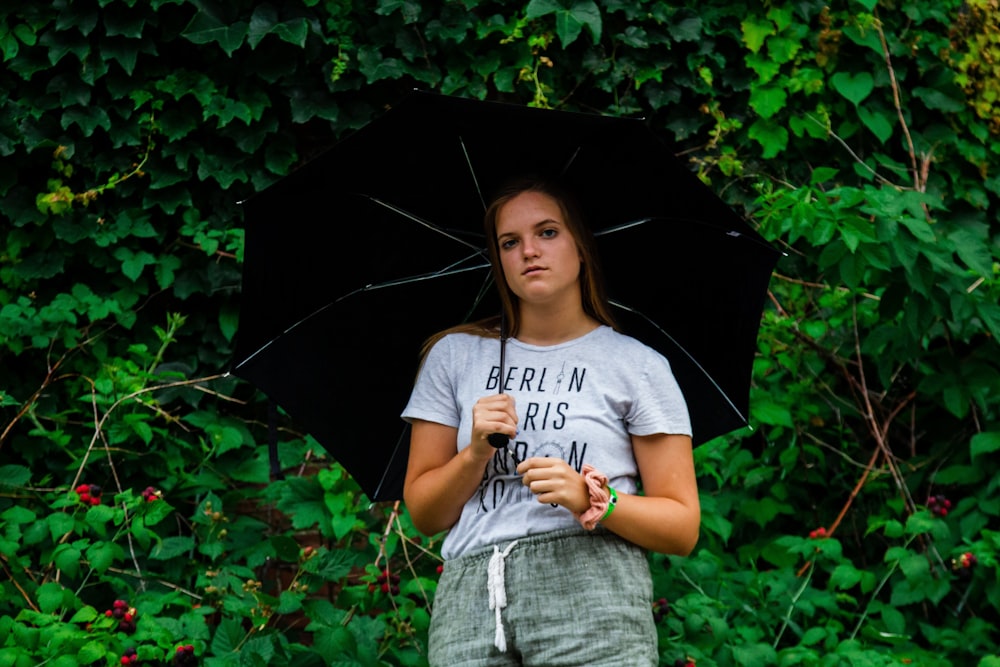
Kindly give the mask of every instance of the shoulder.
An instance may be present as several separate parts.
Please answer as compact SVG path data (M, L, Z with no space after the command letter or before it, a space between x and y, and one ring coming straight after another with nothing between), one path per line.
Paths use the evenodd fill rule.
M662 354L642 341L627 334L606 326L597 331L600 335L599 344L613 350L616 355L623 355L628 358L648 362L655 360L666 360Z

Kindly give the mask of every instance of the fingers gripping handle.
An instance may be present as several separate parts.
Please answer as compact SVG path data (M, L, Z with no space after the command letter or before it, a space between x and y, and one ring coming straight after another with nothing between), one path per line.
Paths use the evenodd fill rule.
M505 363L505 353L507 332L505 311L502 310L500 324L500 349L499 372L499 377L503 379ZM487 438L490 445L497 449L502 449L506 448L509 442L509 437L501 433L492 433ZM501 380L499 388L501 394L503 391L503 383Z

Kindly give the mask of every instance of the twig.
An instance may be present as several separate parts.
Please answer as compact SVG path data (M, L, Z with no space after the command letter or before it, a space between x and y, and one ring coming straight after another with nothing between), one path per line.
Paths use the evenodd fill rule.
M792 613L802 595L805 591L811 579L812 573L810 569L809 576L804 579L802 584L793 597L791 603L787 609L783 619L781 627L777 633L771 648L777 649L781 638L784 632L790 623Z
M0 555L0 566L7 575L8 578L14 585L21 594L28 605L36 612L40 611L33 601L28 593L22 588L6 565L7 560L7 556Z
M926 181L921 178L921 171L918 167L914 144L903 114L898 82L896 78L886 38L876 8L875 13L875 28L878 34L891 84L895 109L906 141L911 162L914 189L920 192L925 191Z

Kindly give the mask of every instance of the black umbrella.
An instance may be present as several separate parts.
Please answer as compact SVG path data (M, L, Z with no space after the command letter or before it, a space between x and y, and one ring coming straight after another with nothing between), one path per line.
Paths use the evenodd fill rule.
M245 256L241 311L233 373L259 388L345 467L372 501L400 499L408 451L408 430L399 418L417 371L419 346L429 335L461 321L499 314L499 300L492 285L481 227L485 200L498 183L523 172L555 174L577 194L595 234L621 329L659 350L669 359L687 400L697 444L747 425L751 368L768 281L779 253L697 178L641 120L542 109L415 92L375 120L245 203Z

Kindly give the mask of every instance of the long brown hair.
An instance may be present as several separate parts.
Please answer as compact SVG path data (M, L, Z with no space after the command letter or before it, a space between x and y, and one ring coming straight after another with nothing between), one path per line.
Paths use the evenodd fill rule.
M498 215L503 206L519 195L528 192L537 192L551 197L559 207L568 230L575 241L581 258L580 277L582 307L585 313L599 322L617 329L607 297L593 233L585 222L578 203L571 193L553 180L535 176L522 176L508 182L498 189L487 208L484 218L484 229L491 268L501 301L506 332L500 332L502 318L498 315L471 322L462 323L432 335L422 347L421 358L441 338L452 333L466 333L488 337L517 335L520 323L519 298L510 288L506 280L500 260L496 228Z

